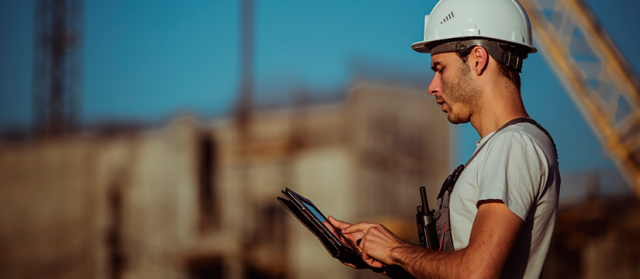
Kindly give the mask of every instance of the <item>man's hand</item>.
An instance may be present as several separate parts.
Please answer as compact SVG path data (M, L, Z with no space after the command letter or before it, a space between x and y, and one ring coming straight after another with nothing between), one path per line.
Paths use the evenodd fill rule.
M404 246L411 245L398 238L384 226L380 224L365 223L361 222L343 229L342 232L346 237L351 238L352 235L360 237L359 242L357 244L361 251L363 260L372 267L376 268L380 268L386 265L394 265L398 263L391 256L393 249Z
M331 216L329 216L328 219L329 222L325 221L323 223L342 243L343 241L343 245L356 247L358 250L357 246L353 245L349 245L350 241L349 240L344 238L342 234L335 231L334 227L341 231L342 229L351 225L351 224L341 221L337 220ZM353 264L341 261L344 265L357 269L357 267Z
M428 278L432 277L445 278L498 278L520 229L523 223L522 219L508 209L506 205L500 201L488 200L478 203L478 211L472 229L468 246L455 251L440 252L409 244L399 239L385 227L379 224L365 223L358 223L354 225L337 220L330 216L329 220L334 227L342 232L343 236L361 252L363 260L373 268L377 268L399 266L417 278ZM390 276L389 270L385 268L385 273Z
M330 231L340 238L341 241L347 242L351 244L358 252L362 254L363 252L361 248L363 238L366 234L363 232L355 231L352 233L344 233L345 229L354 226L349 223L344 222L336 219L329 215L328 219L334 227L328 226L327 226ZM368 261L366 259L365 262L374 268L381 268L385 265L381 263L372 259ZM352 264L346 263L342 263L350 267L357 268ZM341 233L336 233L333 229L333 227L341 231ZM366 224L364 223L357 223L360 224ZM344 236L344 238L340 236Z
M351 226L352 226L352 224L338 220L334 218L331 216L329 216L328 219L334 227L340 231L340 233L333 231L333 228L329 228L335 235L339 237L344 241L350 243L359 253L363 253L362 252L358 246L358 244L360 240L364 235L365 234L355 234L347 235L342 233L343 230ZM339 236L344 236L344 238L343 238Z

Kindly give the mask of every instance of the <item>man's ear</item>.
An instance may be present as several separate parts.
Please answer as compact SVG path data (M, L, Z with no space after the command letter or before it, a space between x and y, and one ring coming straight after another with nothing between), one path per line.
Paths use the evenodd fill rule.
M472 64L470 65L473 71L479 76L483 74L487 67L489 63L489 55L485 48L484 48L480 46L475 46L473 50L471 51L470 55L472 59Z

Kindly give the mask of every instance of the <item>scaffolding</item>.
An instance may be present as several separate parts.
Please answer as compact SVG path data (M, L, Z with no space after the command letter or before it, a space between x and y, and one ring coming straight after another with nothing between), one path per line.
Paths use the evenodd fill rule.
M84 0L38 0L35 4L34 29L34 45L32 89L33 101L33 121L35 130L38 134L50 136L64 134L76 129L79 124L82 71L84 20Z

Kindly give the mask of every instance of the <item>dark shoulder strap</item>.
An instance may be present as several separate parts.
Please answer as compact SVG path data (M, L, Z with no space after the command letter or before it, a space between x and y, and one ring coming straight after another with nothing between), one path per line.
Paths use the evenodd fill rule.
M556 161L558 161L558 154L557 150L556 145L553 139L548 131L538 123L535 120L527 118L527 122L535 126L541 130L550 140L554 148L554 150L556 157Z

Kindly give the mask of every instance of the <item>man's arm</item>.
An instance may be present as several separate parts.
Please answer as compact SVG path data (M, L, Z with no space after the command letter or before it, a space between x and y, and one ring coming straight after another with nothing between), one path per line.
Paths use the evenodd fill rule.
M472 229L468 247L455 251L440 252L403 242L384 227L378 224L360 223L351 226L343 230L343 234L365 233L359 245L362 250L365 262L377 268L381 262L387 265L399 265L417 278L498 278L512 246L523 223L522 219L509 210L505 204L499 201L485 201L479 204L478 211Z

